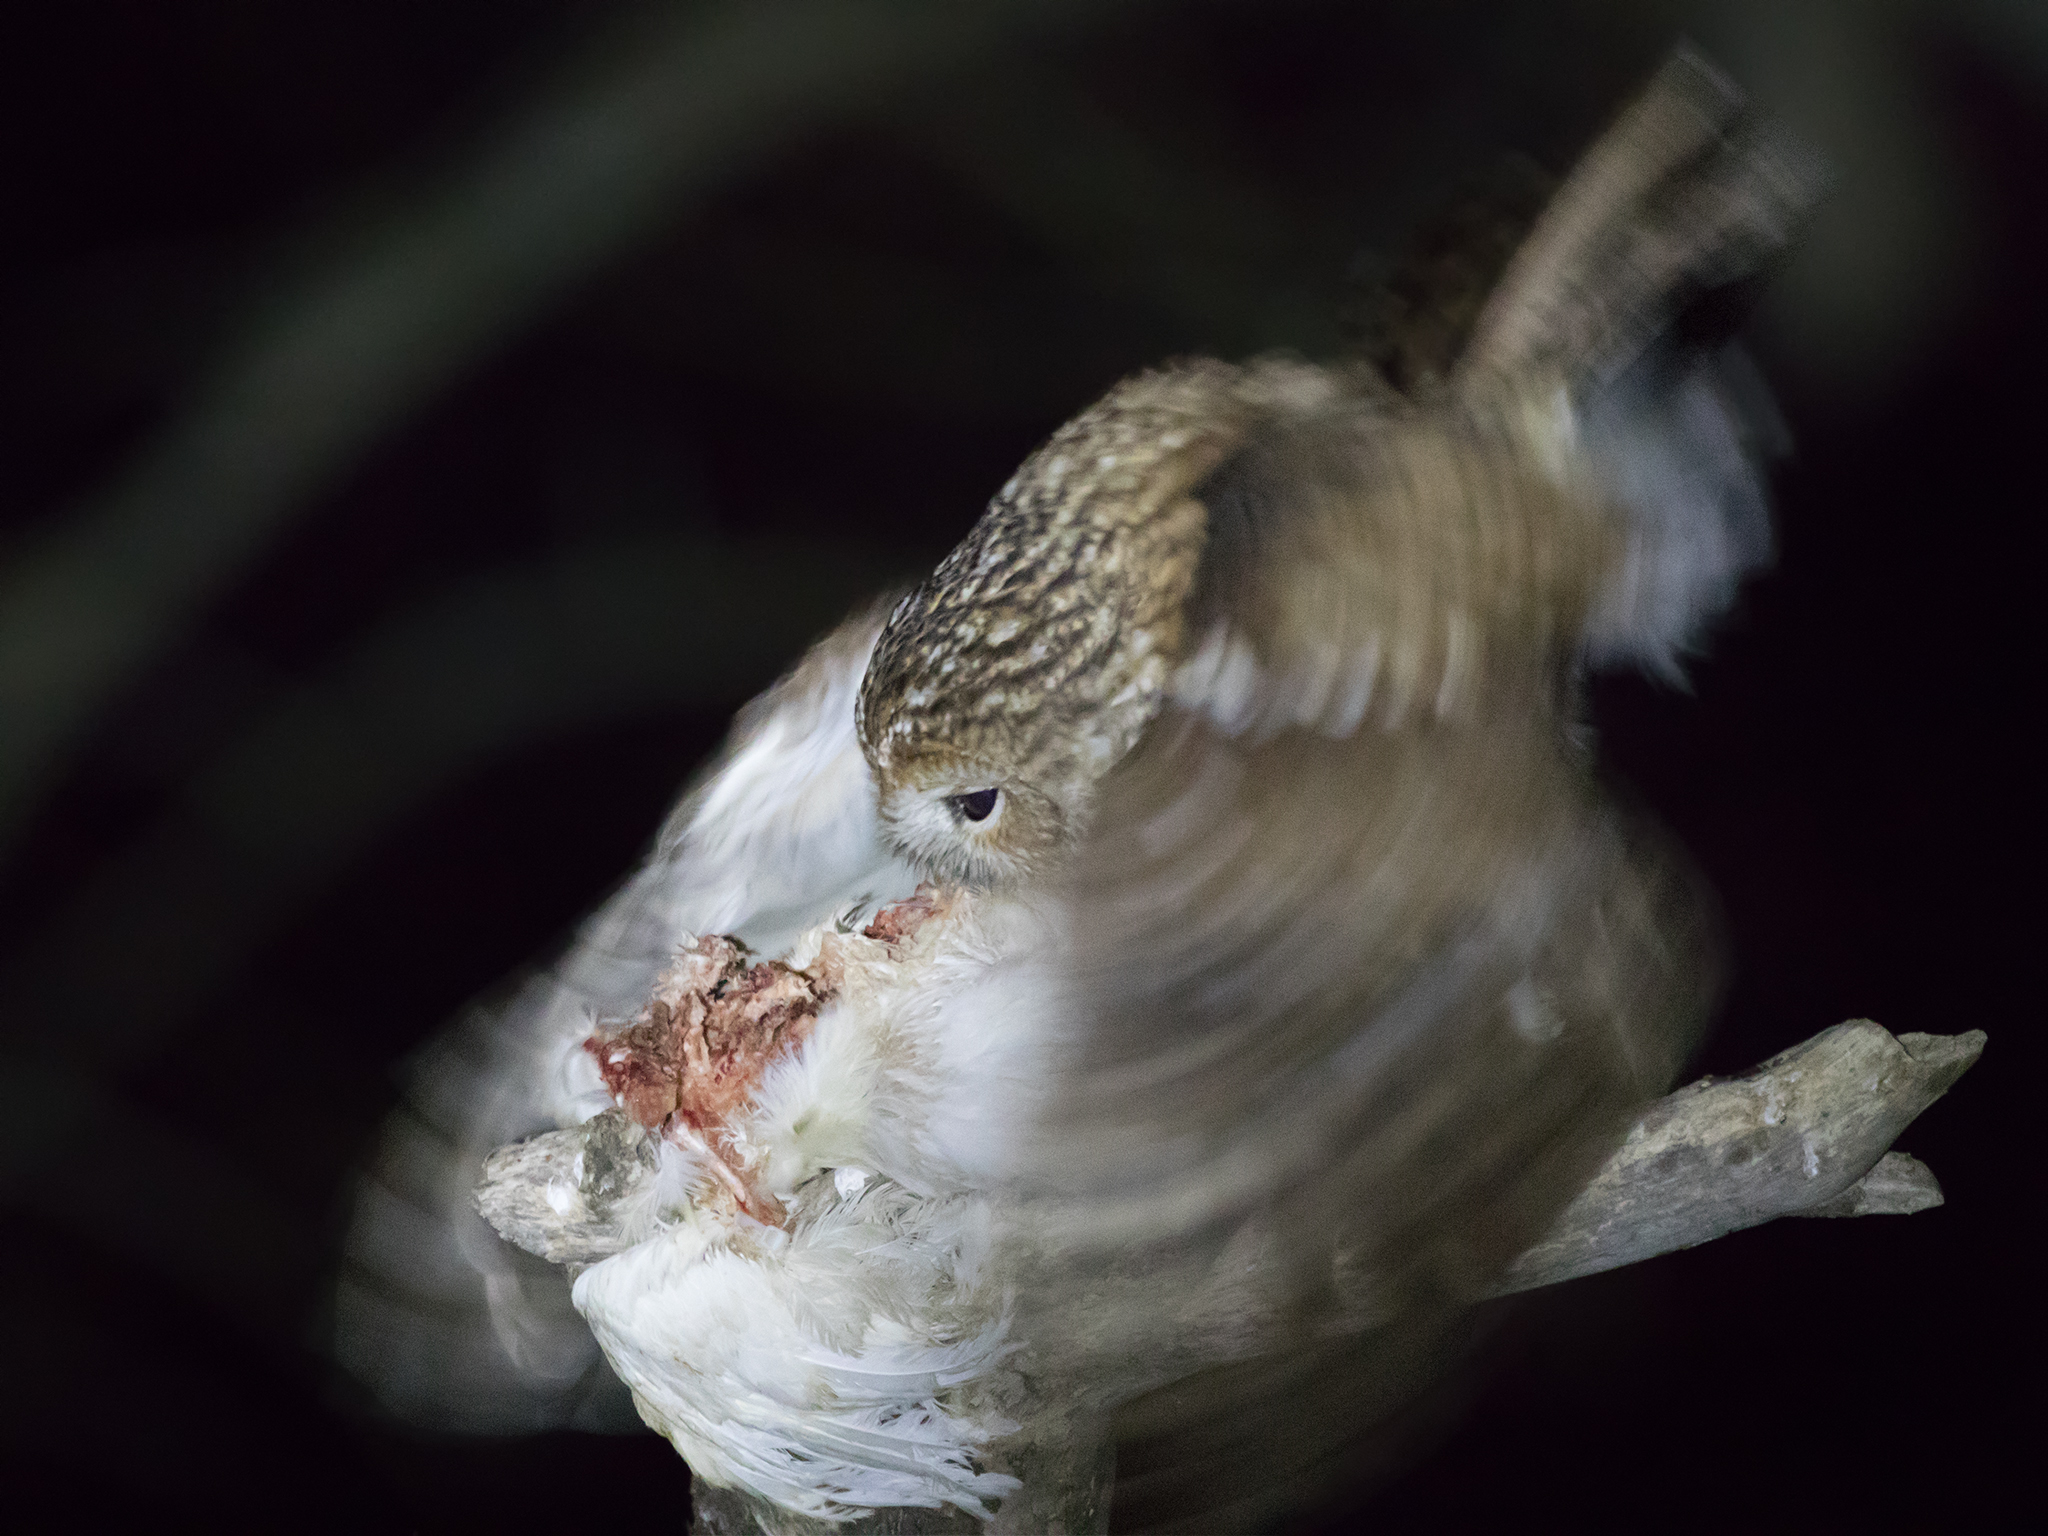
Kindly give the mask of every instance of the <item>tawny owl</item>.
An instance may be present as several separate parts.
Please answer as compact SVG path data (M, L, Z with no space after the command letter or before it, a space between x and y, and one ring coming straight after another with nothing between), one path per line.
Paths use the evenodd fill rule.
M343 1356L395 1406L498 1428L602 1418L607 1362L701 1477L813 1516L942 1503L984 1517L1015 1493L1019 1442L1083 1443L1121 1412L1179 1435L1182 1489L1228 1460L1244 1483L1297 1477L1414 1382L1455 1320L1591 1173L1631 1107L1668 1086L1709 1007L1713 971L1698 890L1656 835L1603 792L1577 708L1587 668L1629 664L1669 673L1770 547L1757 439L1765 408L1736 355L1679 343L1680 310L1778 251L1815 190L1815 171L1700 61L1681 55L1584 158L1487 286L1392 289L1373 356L1350 364L1179 362L1126 381L1055 434L1004 486L963 544L909 597L851 620L742 717L721 760L676 811L649 861L555 968L430 1059L363 1204L341 1307ZM497 1155L492 1177L542 1203L494 1222L575 1271L574 1291L467 1213L484 1155L535 1130L588 1123L567 1164L538 1141Z

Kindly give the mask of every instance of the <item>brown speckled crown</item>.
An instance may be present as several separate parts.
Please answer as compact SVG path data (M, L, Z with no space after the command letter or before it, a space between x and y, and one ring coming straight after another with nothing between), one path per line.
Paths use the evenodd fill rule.
M1187 644L1183 612L1205 541L1204 513L1186 493L1229 451L1244 413L1238 368L1199 360L1135 377L1058 430L1003 487L965 540L893 613L876 647L859 699L862 748L885 783L917 764L970 760L1043 776L1079 751L1096 759L1071 765L1091 777L1123 753L1157 710L1167 677Z

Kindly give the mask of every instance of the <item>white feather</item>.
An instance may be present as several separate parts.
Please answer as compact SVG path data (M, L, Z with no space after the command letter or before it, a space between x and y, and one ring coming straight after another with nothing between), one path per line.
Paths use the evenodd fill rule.
M991 1274L992 1223L984 1192L1016 1176L1022 1128L1058 1044L1047 961L1057 950L1043 914L1013 902L958 900L900 949L867 938L820 932L798 946L835 964L843 989L798 1049L771 1065L731 1135L731 1155L794 1210L791 1234L697 1212L581 1277L574 1298L647 1422L673 1441L700 1476L746 1488L791 1510L830 1517L877 1505L951 1503L976 1513L1016 1484L977 1467L978 1448L1016 1427L1000 1408L1008 1303Z
M583 1044L600 1018L632 1018L679 947L698 932L732 933L772 956L799 934L864 899L894 900L914 890L917 873L890 856L878 839L872 785L855 736L854 701L884 615L877 609L857 616L816 646L796 670L745 711L723 758L676 809L648 862L585 925L558 964L528 980L500 1010L478 1014L428 1049L413 1066L407 1104L392 1120L376 1171L366 1182L348 1244L353 1271L338 1293L337 1352L397 1413L489 1431L536 1427L578 1415L596 1348L571 1310L561 1277L533 1271L470 1210L470 1192L484 1157L499 1145L587 1119L610 1103ZM445 1319L474 1309L497 1348L475 1341ZM665 1168L666 1184L654 1205L672 1207L689 1171Z
M1763 459L1783 435L1765 391L1741 353L1732 348L1717 358L1693 360L1674 375L1672 357L1655 350L1602 390L1587 406L1582 427L1585 452L1606 498L1626 516L1625 558L1589 620L1586 635L1587 658L1593 665L1632 664L1674 680L1681 675L1680 658L1698 647L1707 623L1728 609L1743 578L1770 561L1772 541Z
M575 1284L574 1299L649 1425L669 1438L697 1474L716 1484L744 1487L797 1512L840 1518L878 1505L953 1505L985 1516L985 1500L1014 1490L1015 1479L976 1468L976 1451L1016 1427L996 1403L994 1386L1006 1344L1007 1311L1000 1288L981 1281L989 1239L986 1212L968 1196L932 1202L880 1180L851 1200L835 1199L780 1243L710 1218L688 1221L587 1271Z

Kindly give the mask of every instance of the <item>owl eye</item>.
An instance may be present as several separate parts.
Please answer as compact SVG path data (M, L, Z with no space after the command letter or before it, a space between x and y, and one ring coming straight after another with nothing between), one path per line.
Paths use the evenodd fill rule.
M999 801L1000 790L990 788L948 797L948 803L957 815L966 821L978 823L987 819L995 809Z

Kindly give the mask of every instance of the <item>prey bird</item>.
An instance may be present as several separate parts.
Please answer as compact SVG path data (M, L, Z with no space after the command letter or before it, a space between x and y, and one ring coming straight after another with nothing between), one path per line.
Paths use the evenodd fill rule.
M1589 669L1630 665L1671 677L1771 546L1762 465L1773 417L1742 357L1679 323L1700 299L1760 272L1817 194L1816 166L1699 58L1677 55L1525 227L1423 264L1386 286L1360 359L1175 362L1126 380L1059 430L1003 486L962 544L908 596L852 617L741 716L723 753L676 809L646 862L555 965L427 1055L361 1199L338 1309L342 1359L399 1412L497 1430L616 1420L619 1383L705 1482L826 1521L915 1505L1026 1530L1036 1456L1082 1456L1120 1425L1165 1446L1166 1493L1246 1508L1320 1465L1427 1376L1461 1318L1611 1152L1632 1110L1669 1087L1710 1011L1715 969L1707 899L1679 854L1602 785L1581 703Z

